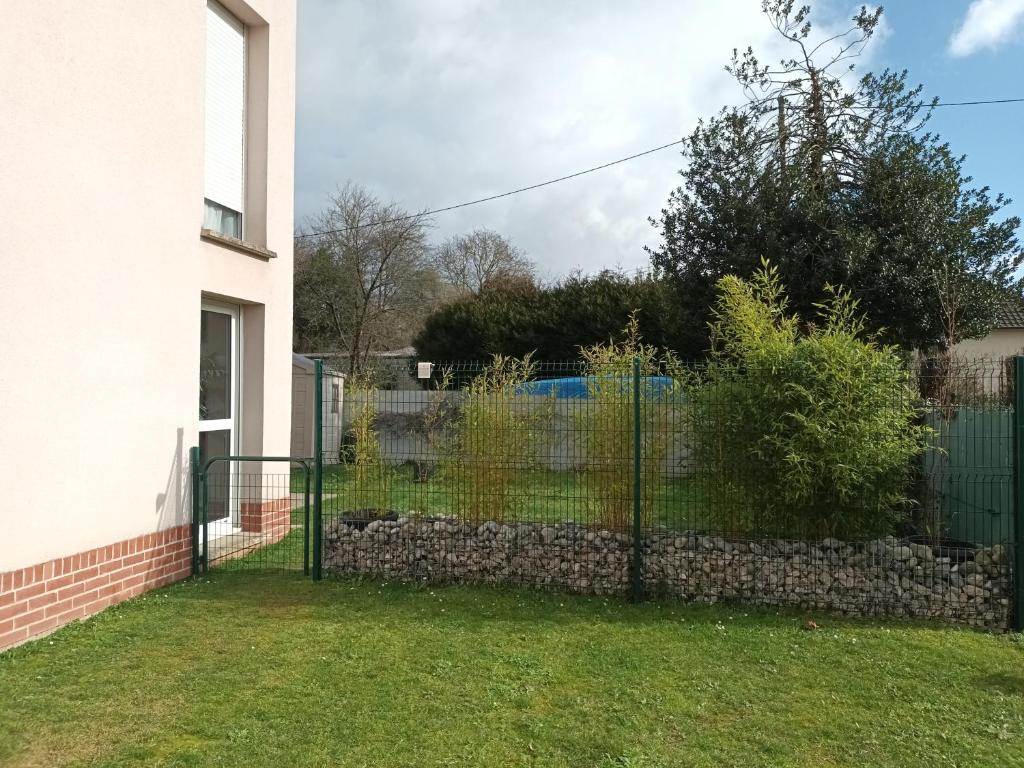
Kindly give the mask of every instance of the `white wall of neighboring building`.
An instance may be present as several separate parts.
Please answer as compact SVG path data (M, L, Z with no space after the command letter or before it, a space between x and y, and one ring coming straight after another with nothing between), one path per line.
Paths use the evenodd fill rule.
M295 457L313 457L315 441L315 372L313 359L299 355L293 355L292 378L291 447L289 455ZM326 455L337 457L343 436L342 415L344 411L345 377L325 367L322 384L322 448Z
M956 353L959 358L969 360L976 360L987 359L998 360L1024 353L1024 328L996 328L983 338L966 340L956 345Z
M201 238L204 179L204 76L207 0L37 0L1 3L5 25L0 53L0 352L0 573L185 523L190 519L188 448L197 443L200 304L205 295L242 305L245 349L242 442L247 451L281 455L288 452L291 373L295 0L221 0L225 7L251 26L249 112L259 118L249 141L247 214L254 224L245 237L277 254L269 260Z

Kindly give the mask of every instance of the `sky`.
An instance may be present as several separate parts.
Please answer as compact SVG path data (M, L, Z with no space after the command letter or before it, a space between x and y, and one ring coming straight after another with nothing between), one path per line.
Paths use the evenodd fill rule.
M751 45L763 61L776 61L784 50L754 0L306 0L299 0L296 157L296 225L328 205L330 192L349 180L413 212L448 206L548 180L674 141L690 133L698 120L743 97L724 68L734 48ZM643 246L659 244L658 231L650 225L678 183L682 158L675 147L575 179L433 217L430 239L434 242L484 226L504 234L535 262L542 277L553 280L575 270L591 273L604 268L641 269L650 263ZM859 70L908 69L911 83L924 82L926 96L955 101L1024 97L1024 0L895 0L887 5L883 26L858 64ZM975 183L1017 199L1006 213L1024 217L1024 103L936 109L930 124L966 161ZM815 36L840 30L857 6L836 0L814 3Z

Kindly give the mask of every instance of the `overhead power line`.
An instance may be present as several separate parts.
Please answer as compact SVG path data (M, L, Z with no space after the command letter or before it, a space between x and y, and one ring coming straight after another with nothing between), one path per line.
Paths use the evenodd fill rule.
M1020 98L1014 98L991 100L963 101L964 102L940 102L936 104L922 104L920 108L927 108L951 106L959 106L982 105L996 104L1017 103L1024 102L1024 97Z
M300 239L347 232L378 225L394 223L430 216L503 198L551 185L591 173L654 153L684 143L684 138L599 165L546 181L501 193L432 210L379 221L373 221L348 227L297 234L295 239ZM1019 103L1024 102L1024 97L1003 99L954 102L924 103L919 105L919 109L929 109L943 107Z
M574 178L635 159L674 146L682 144L684 140L679 140L596 166L543 182L502 193L441 208L380 221L369 222L349 227L300 234L296 235L296 239L346 232L377 225L398 222L433 215L502 198L550 185Z

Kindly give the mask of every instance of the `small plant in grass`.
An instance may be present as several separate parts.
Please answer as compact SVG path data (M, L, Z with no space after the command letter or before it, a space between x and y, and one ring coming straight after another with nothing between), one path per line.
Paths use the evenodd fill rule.
M386 509L391 477L390 468L386 466L381 452L378 432L376 428L377 410L373 389L369 379L356 376L348 384L350 395L348 399L352 408L351 434L352 478L351 503L357 510L376 509Z
M831 289L831 299L819 306L819 324L801 330L796 317L787 313L787 302L775 269L766 262L749 282L732 275L721 279L711 327L715 345L709 365L690 390L688 413L694 450L715 522L720 530L781 536L858 538L890 533L908 506L907 495L915 459L922 453L931 431L920 423L908 372L893 347L882 346L864 334L864 323L850 294Z
M523 386L534 376L534 365L529 355L521 359L497 355L487 367L465 387L460 413L452 425L444 472L450 491L453 511L461 518L474 521L489 520L502 521L512 514L525 499L515 493L518 481L536 464L536 454L545 421L545 412L523 393Z
M665 472L667 459L675 434L676 394L683 382L683 368L671 354L662 356L653 346L644 344L640 337L636 313L632 313L621 341L595 345L580 350L585 364L588 399L576 417L577 427L584 436L587 453L585 473L590 504L600 525L611 530L629 531L634 517L634 451L635 447L634 392L634 361L639 360L641 379L640 387L641 525L649 526L657 484Z

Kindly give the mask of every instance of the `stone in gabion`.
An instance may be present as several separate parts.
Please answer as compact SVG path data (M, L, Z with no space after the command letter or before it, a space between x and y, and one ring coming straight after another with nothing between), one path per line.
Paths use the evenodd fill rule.
M694 601L712 603L724 600L829 611L858 616L932 617L950 622L1001 630L1007 628L1010 590L1006 551L1001 545L976 550L972 561L954 562L948 557L937 557L931 547L888 537L858 545L829 538L817 544L784 540L734 541L687 531L650 531L642 541L644 581L648 589ZM396 520L374 520L361 529L341 521L327 526L324 541L324 565L328 572L433 581L507 583L559 588L595 594L621 594L630 590L632 536L570 524L504 523L489 520L473 526L453 519L420 519L411 513Z

